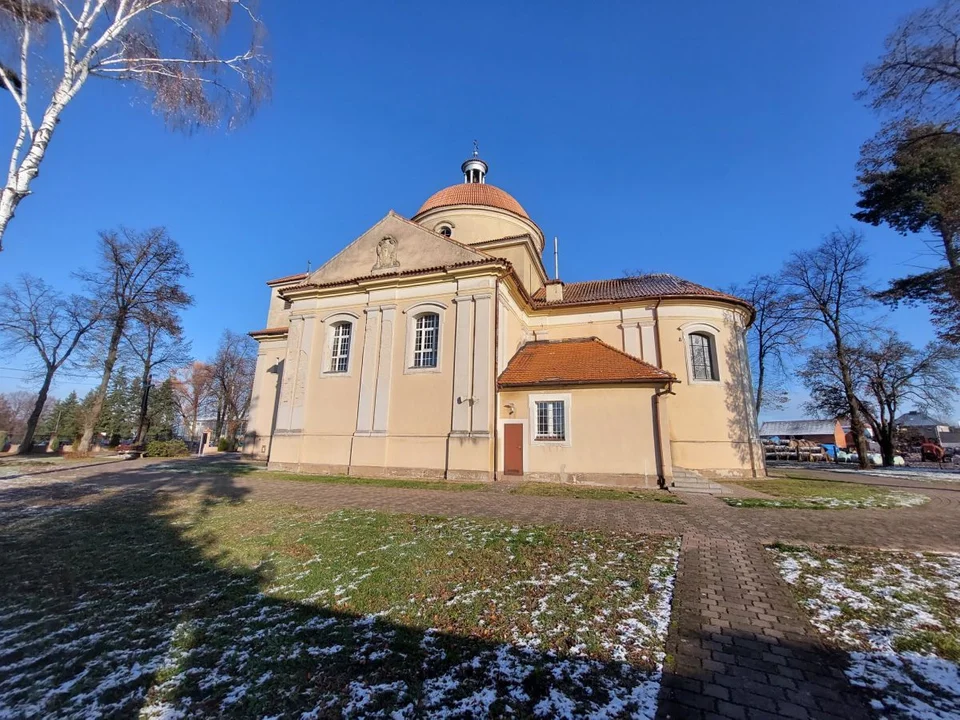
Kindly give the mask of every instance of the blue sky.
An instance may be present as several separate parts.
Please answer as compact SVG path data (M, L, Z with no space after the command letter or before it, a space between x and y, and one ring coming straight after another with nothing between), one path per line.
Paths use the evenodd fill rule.
M224 326L242 332L264 326L269 279L319 265L391 209L409 217L433 191L460 180L459 166L476 138L491 168L488 181L513 193L548 235L561 237L561 278L570 281L621 276L626 269L671 272L710 286L724 287L758 272L774 271L791 250L811 246L834 227L854 225L854 168L860 143L876 129L879 119L854 99L864 64L879 56L884 36L919 2L813 0L789 3L754 0L723 3L701 1L690 3L299 3L265 3L275 77L273 100L247 125L232 133L173 134L124 88L92 79L64 116L34 189L11 225L0 260L0 281L27 270L68 287L72 270L91 263L98 230L124 224L138 228L163 224L184 247L194 272L189 287L197 299L184 324L197 357L209 357ZM921 241L863 225L877 282L923 262ZM921 344L933 337L925 310L895 312L889 320L910 340ZM14 135L12 102L1 96L0 139ZM16 371L0 369L0 390L17 389ZM73 384L63 381L56 390L63 395Z

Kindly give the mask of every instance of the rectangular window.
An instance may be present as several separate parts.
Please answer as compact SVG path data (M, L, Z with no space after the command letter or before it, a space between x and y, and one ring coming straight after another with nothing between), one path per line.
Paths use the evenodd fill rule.
M428 368L437 366L438 356L439 326L439 315L430 312L417 318L415 330L413 364L414 368Z
M342 323L335 326L334 330L331 354L330 372L347 372L349 367L349 358L351 335L351 331L352 327L350 323Z
M566 440L565 425L565 405L563 401L556 400L552 401L536 401L536 417L537 425L536 440L561 441Z

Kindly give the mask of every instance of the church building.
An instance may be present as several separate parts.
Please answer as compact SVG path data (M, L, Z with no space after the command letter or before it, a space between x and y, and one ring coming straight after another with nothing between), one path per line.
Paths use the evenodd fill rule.
M665 273L568 283L549 277L543 262L545 235L515 197L487 182L488 165L475 154L462 164L462 181L430 196L409 220L392 211L316 270L269 281L269 310L265 329L249 333L260 343L244 454L269 461L271 468L326 474L492 480L508 478L639 487L710 488L710 478L762 476L764 458L758 440L745 338L754 311L745 301Z

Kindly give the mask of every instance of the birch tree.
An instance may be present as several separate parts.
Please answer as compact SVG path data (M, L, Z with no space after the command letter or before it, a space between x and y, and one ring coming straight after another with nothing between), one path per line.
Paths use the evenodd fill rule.
M106 398L124 334L135 319L147 312L163 317L175 317L179 310L190 305L193 301L181 283L191 272L179 246L162 227L140 232L121 227L120 231L102 232L100 238L100 267L95 271L78 275L101 300L108 334L104 339L102 380L93 394L78 447L78 452L88 452Z
M0 288L0 342L3 348L12 353L31 351L34 355L34 364L42 380L32 411L27 420L18 453L29 453L55 375L65 365L101 318L100 306L89 299L78 296L64 297L39 278L23 274L15 284L8 284Z
M188 131L202 126L233 125L250 116L268 95L270 82L264 45L265 29L255 0L0 0L0 87L8 92L19 121L17 134L12 140L5 186L0 193L0 244L19 204L29 193L65 110L92 77L110 78L151 101L154 112L164 117L168 127ZM124 154L114 147L115 158Z

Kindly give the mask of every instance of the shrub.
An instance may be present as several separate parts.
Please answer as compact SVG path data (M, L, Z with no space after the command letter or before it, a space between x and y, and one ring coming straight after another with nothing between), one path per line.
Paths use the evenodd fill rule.
M237 448L237 444L235 439L229 438L221 438L218 443L218 451L223 452L235 452Z
M147 444L145 455L152 457L179 457L191 455L189 448L182 440L171 440L169 441L152 441Z

